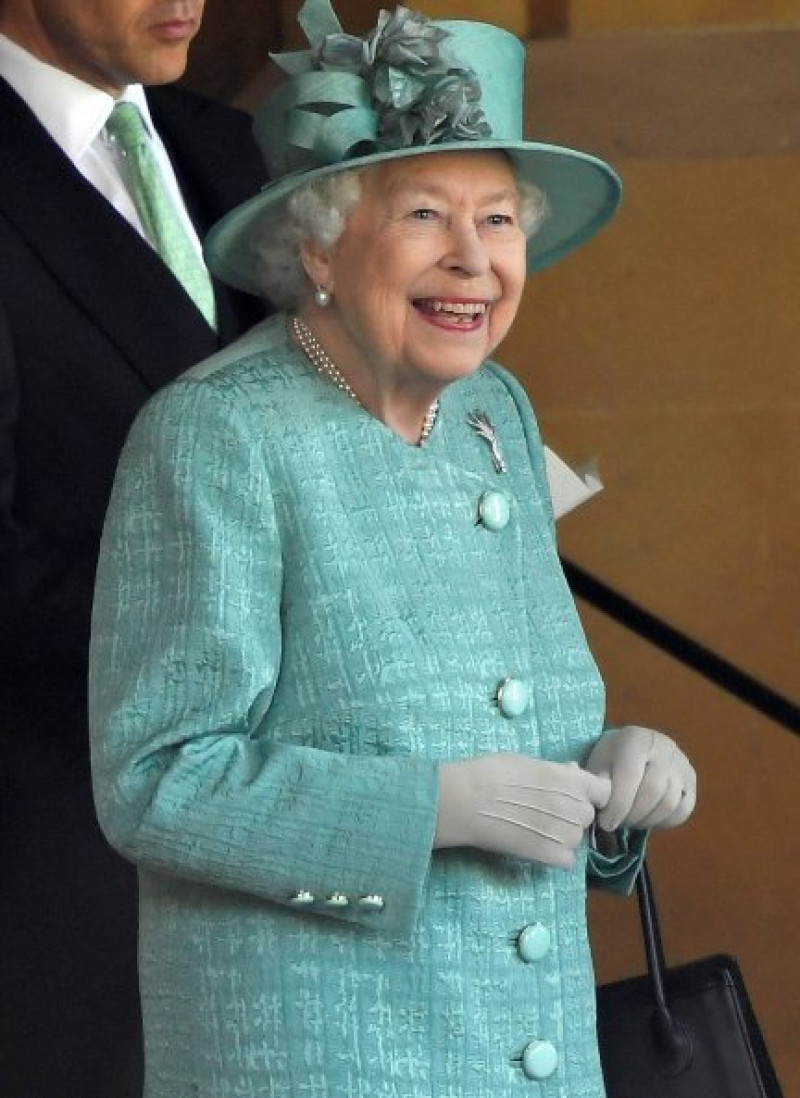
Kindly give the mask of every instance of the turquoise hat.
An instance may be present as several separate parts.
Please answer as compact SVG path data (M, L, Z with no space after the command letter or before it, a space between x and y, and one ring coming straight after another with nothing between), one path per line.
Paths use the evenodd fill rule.
M312 48L272 57L289 77L264 103L254 118L254 132L272 180L260 193L231 212L210 231L204 248L210 271L233 286L258 294L257 259L252 243L254 225L270 211L276 212L294 190L316 178L393 159L446 151L501 150L508 155L518 176L536 185L548 197L549 215L528 243L528 271L548 267L595 234L615 213L621 198L621 181L608 163L570 148L523 140L524 45L512 34L493 25L468 21L433 21L400 5L393 13L381 11L376 28L364 39L344 32L328 0L306 0L297 18Z

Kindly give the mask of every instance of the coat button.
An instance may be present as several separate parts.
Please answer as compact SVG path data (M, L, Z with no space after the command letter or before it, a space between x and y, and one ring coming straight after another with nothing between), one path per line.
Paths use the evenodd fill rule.
M521 932L517 941L517 948L520 958L527 963L531 963L539 961L547 955L551 945L551 938L550 931L542 924L537 922L528 925Z
M370 894L359 897L356 901L357 908L367 913L375 912L376 913L384 910L385 902L382 896L375 894Z
M520 680L508 677L498 687L496 697L499 710L506 718L514 718L523 715L527 710L529 702L529 693L526 684Z
M554 1073L558 1064L558 1056L555 1048L549 1041L533 1040L524 1049L522 1055L522 1069L527 1078L538 1081L546 1080Z
M498 532L503 530L509 522L510 514L510 503L507 495L497 490L490 490L483 493L478 504L478 518L480 523L489 530L493 532Z
M348 896L342 893L336 892L326 897L322 902L323 906L327 908L338 909L348 908L350 902Z

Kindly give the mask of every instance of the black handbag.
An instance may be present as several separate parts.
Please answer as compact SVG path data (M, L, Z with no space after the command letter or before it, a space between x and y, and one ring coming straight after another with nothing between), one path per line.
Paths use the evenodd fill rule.
M782 1092L736 961L728 955L711 956L672 968L666 968L652 884L645 865L636 883L648 974L600 986L597 990L599 1047L608 1098L782 1098Z

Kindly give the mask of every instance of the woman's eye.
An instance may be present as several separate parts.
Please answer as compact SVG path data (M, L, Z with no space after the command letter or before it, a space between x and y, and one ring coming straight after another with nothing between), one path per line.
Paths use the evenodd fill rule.
M493 226L498 226L513 225L515 221L514 217L510 214L506 214L496 213L497 214L492 214L487 217L487 223Z
M411 215L415 220L426 221L434 220L437 216L437 212L430 208L420 208L414 210Z

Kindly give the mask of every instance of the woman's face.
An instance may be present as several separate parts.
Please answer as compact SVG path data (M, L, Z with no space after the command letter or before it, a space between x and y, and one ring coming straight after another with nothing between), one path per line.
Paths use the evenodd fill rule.
M526 240L519 223L519 200L514 177L506 158L496 152L434 154L385 162L361 174L362 195L333 251L306 257L310 276L333 293L333 303L324 318L324 330L330 354L355 386L369 374L382 387L426 386L433 389L473 373L508 332L517 310L525 279Z

